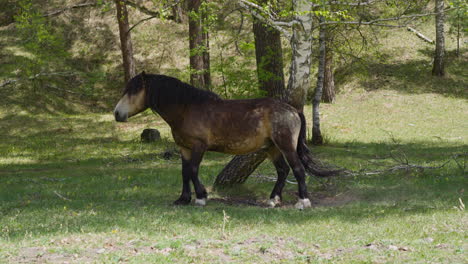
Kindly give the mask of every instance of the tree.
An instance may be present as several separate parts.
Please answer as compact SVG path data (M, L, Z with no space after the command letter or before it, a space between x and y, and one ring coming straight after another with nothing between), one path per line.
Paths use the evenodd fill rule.
M276 89L266 88L271 96L280 96L283 100L302 112L305 101L305 96L310 85L310 73L312 46L311 40L312 26L312 5L310 1L294 0L293 5L295 16L295 21L301 21L302 25L296 24L293 28L293 33L291 37L291 44L293 51L291 62L290 73L287 89L284 93L277 93ZM243 183L258 166L266 159L267 155L264 151L260 151L247 155L234 157L218 176L215 182L215 186L226 185L231 185L237 183ZM259 51L256 50L257 60L257 68L260 68L259 74L266 68L262 63L265 59L257 57L267 50L273 50L281 48L280 41L280 34L277 32L271 36L272 29L266 25L256 25L261 27L254 26L254 30L256 42L259 40L259 44L263 43L266 47L260 47ZM280 72L279 65L282 65L282 61L277 63L268 65L273 71L269 73ZM272 42L280 42L276 44ZM276 77L281 79L281 76ZM281 87L279 83L276 84Z
M435 24L436 28L436 46L434 58L434 62L432 71L432 75L437 76L445 76L445 48L444 25L445 20L444 7L444 0L436 0L435 10L436 16L436 20Z
M253 30L255 41L255 49L258 81L260 90L267 92L268 96L280 99L284 97L285 87L284 83L283 62L283 57L281 41L281 35L279 31L267 25L255 17L253 19Z
M188 0L189 22L189 37L190 59L190 80L192 85L201 88L209 89L210 84L209 65L209 44L208 33L203 26L203 15L200 8L202 4L203 0Z
M323 138L321 134L320 125L320 117L319 106L322 99L322 95L324 83L324 77L326 69L325 62L326 64L326 25L320 26L319 39L319 61L317 83L313 100L313 109L312 118L313 122L312 137L312 143L315 145L319 145L323 144ZM320 21L322 22L325 20L321 16Z
M253 26L253 30L255 42L255 49L257 72L259 83L259 89L267 92L268 96L280 99L284 98L285 89L284 80L281 38L280 32L264 23L260 20L254 17ZM251 154L235 156L223 169L217 177L214 185L231 185L235 183L243 183L250 175L267 157L266 151L259 151ZM264 0L262 4L267 2Z
M468 28L468 21L467 17L468 13L468 2L465 0L450 0L449 3L451 7L455 9L452 13L448 15L448 19L452 25L450 28L451 31L455 31L456 35L457 43L457 57L460 57L460 41L464 38L462 37L468 30L462 30Z
M313 5L311 1L297 0L293 0L293 10L295 14L294 21L300 21L300 23L293 23L293 33L291 39L292 59L291 57L290 75L287 88L287 102L294 107L300 112L303 112L303 109L307 92L310 86L310 72L312 48L312 26L313 22L312 15L312 9Z
M128 82L132 77L136 75L135 63L133 56L133 50L131 38L131 34L129 30L128 14L126 6L126 0L115 0L117 15L117 19L119 27L119 33L120 37L121 49L123 61L124 72L125 78L125 82Z
M331 30L329 30L327 26L324 30L325 30L326 43L325 44L325 52L324 71L323 88L322 101L328 103L333 103L335 99L335 85L334 78L333 55L333 51L331 45L333 40L331 36L332 35Z

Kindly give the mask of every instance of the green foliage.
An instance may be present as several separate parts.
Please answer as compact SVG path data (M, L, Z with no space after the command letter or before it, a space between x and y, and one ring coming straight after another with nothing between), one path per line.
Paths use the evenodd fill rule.
M229 44L226 44L220 48L220 52L214 59L212 65L212 72L221 76L221 84L214 91L226 98L239 99L265 96L265 92L258 89L258 82L257 73L254 67L255 63L255 46L253 42L242 42L238 44L240 51L244 56L243 60L237 56L227 56L224 54Z
M60 31L54 29L50 23L38 10L33 4L31 0L23 0L19 2L20 9L19 14L15 16L16 26L20 36L24 39L23 46L30 54L28 58L24 60L25 64L22 70L29 76L40 72L53 70L54 67L63 70L63 58L67 57L68 53L66 51L64 38Z
M452 33L457 32L457 30L461 30L459 31L464 35L468 33L468 2L465 0L451 0L453 1L449 1L449 3L450 7L456 9L448 12L448 20L451 24L450 31Z

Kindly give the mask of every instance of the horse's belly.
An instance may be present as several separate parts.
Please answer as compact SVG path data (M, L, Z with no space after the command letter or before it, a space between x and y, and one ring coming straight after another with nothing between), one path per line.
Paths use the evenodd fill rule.
M241 138L243 139L226 140L222 140L217 142L213 142L213 143L209 148L209 150L225 153L239 155L251 153L263 148L267 148L270 144L266 138Z

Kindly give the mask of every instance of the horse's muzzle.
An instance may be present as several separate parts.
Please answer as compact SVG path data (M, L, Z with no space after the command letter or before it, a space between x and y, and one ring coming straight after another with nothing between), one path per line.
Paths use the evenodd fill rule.
M114 112L115 120L118 122L125 122L127 121L127 117L128 117L126 114L124 115L119 112L120 111L116 111Z

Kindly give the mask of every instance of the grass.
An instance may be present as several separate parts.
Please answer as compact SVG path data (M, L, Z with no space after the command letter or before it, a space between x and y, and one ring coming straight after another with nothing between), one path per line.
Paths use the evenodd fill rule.
M355 170L373 170L392 165L399 159L426 166L434 166L450 161L443 168L391 172L374 175L331 179L326 186L310 179L314 208L300 212L293 208L296 186L288 183L285 190L285 206L275 209L267 209L262 206L274 184L257 175L275 176L271 164L264 163L243 187L225 192L210 192L211 199L205 208L172 206L171 202L177 198L181 184L180 163L176 155L167 160L161 153L176 151L168 127L161 119L148 112L124 124L115 123L110 114L33 114L26 112L12 114L3 109L0 115L2 140L0 144L0 228L0 261L7 262L113 262L139 263L144 262L260 263L271 262L300 263L405 263L411 262L462 263L466 261L466 231L467 217L458 200L466 201L466 117L468 106L464 100L436 94L406 95L399 92L384 90L340 95L336 104L323 106L323 131L328 142L327 146L315 148L315 152L326 161ZM202 165L201 178L209 187L217 174L229 160L229 156L209 152ZM164 140L154 144L144 144L139 141L139 133L146 127L159 128Z
M312 149L323 160L356 171L382 170L405 162L439 169L411 169L331 179L322 183L311 177L308 182L314 208L303 211L294 210L296 184L286 184L284 206L269 210L263 206L274 184L265 178L276 176L271 163L262 164L246 183L231 190L213 191L211 186L217 174L230 159L227 155L207 153L203 162L200 177L209 190L208 206L201 208L192 206L176 207L171 204L178 196L181 188L180 163L168 126L149 111L124 124L115 123L110 113L102 113L103 109L110 109L109 104L95 98L110 100L121 80L115 18L113 14L94 10L87 20L79 11L57 18L56 22L70 34L68 68L81 73L74 77L25 81L16 86L6 86L0 99L0 263L118 263L467 263L467 218L463 203L467 201L466 171L468 134L467 74L466 49L460 59L453 59L453 42L448 42L447 77L440 79L429 76L433 46L421 42L411 33L398 31L383 33L379 56L369 52L362 64L355 63L339 70L337 81L340 92L334 105L322 104L322 130L327 145ZM151 19L133 32L137 61L141 67L187 79L186 41L179 41L187 36L185 27ZM13 24L0 29L2 64L0 79L19 78L24 63L30 63L31 56L22 47ZM158 128L163 136L162 141L152 144L140 143L139 134L145 128ZM433 34L433 23L416 27L427 35ZM41 86L50 82L58 87L75 93L47 88ZM306 113L310 120L310 106L306 106ZM172 153L168 160L163 153ZM215 43L213 54L218 54Z

